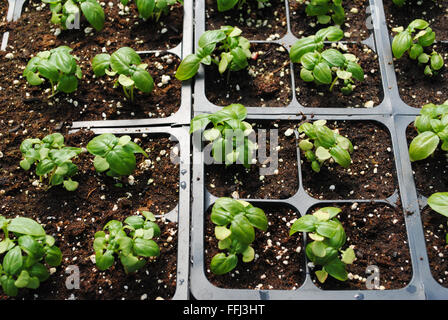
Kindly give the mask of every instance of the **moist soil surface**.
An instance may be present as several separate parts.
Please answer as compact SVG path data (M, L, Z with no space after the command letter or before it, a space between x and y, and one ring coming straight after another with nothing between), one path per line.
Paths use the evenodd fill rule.
M383 1L384 8L387 22L391 35L396 35L391 29L402 26L405 28L415 19L423 19L430 23L430 27L435 31L437 40L448 40L448 2L445 0L425 1L417 0L406 0L406 4L401 7L394 5L392 1Z
M355 149L351 156L352 164L346 169L334 163L325 163L318 174L311 169L311 164L307 161L303 152L301 152L301 164L303 187L312 197L319 199L384 199L393 195L398 188L392 145L389 131L380 123L373 121L331 121L326 124L330 129L338 129L340 134L348 138L352 143Z
M355 203L351 204L333 204L333 206L339 207L343 210L338 217L342 224L347 236L347 241L342 250L354 244L356 259L353 264L346 266L349 273L349 280L342 282L329 276L324 284L319 283L313 271L311 275L314 283L320 288L330 290L367 290L365 279L370 276L366 272L367 266L376 265L379 269L379 275L380 281L378 289L399 289L405 287L412 278L412 268L403 213L399 208L401 204L397 202L397 209L384 204L364 203ZM320 270L322 266L316 266L314 271Z
M221 75L216 65L206 66L205 71L205 94L209 101L220 106L224 106L234 103L240 103L248 107L286 107L290 102L292 96L288 53L284 47L274 44L259 43L251 45L252 58L248 58L249 67L240 71L231 72L229 80L227 82L227 71Z
M178 187L179 167L171 163L169 155L175 144L166 137L133 136L136 140L148 153L151 164L145 162L143 156L137 155L137 167L133 175L135 182L131 185L127 176L122 179L123 188L115 186L116 181L103 174L97 174L93 166L93 156L84 152L74 162L80 171L72 178L80 183L78 189L73 192L65 191L60 185L45 191L43 186L36 186L38 179L33 170L25 171L18 166L21 156L18 147L21 141L13 133L2 137L1 151L5 154L0 160L1 215L12 218L18 215L34 219L43 224L46 232L54 237L63 254L63 261L54 274L36 290L21 290L17 299L87 299L91 300L104 299L155 299L159 297L166 299L173 297L176 286L177 244L177 223L166 220L163 215L174 209L178 202ZM148 210L159 216L157 222L161 229L161 236L155 239L161 249L161 256L150 262L136 274L126 275L121 264L117 261L108 271L100 272L90 258L94 254L93 247L94 234L101 229L111 219L123 221L126 217L136 214L140 210ZM92 132L80 131L66 137L66 146L85 147L94 136ZM68 276L65 271L69 265L78 265L80 272L80 290L67 290L65 283ZM152 183L148 185L148 179L154 179ZM0 299L7 299L5 295L0 295ZM38 136L43 139L44 131Z
M305 82L300 77L301 64L294 64L294 72L296 88L296 93L299 103L305 107L314 108L342 108L353 107L357 108L362 107L371 107L376 106L382 102L384 96L383 91L382 83L377 54L367 46L354 44L347 44L347 52L356 55L359 59L359 64L363 69L365 74L365 78L363 82L355 81L353 92L348 95L342 94L340 90L343 84L335 85L332 91L329 90L330 86L324 85L318 86L313 82Z
M240 198L277 199L283 199L291 197L297 192L299 184L297 164L297 148L295 135L285 136L285 132L288 128L292 127L292 123L276 121L270 122L260 122L255 123L254 129L266 129L267 145L267 150L274 148L270 141L270 130L278 129L278 146L280 146L278 153L278 174L260 175L260 170L264 163L268 168L275 163L261 161L259 158L256 164L247 169L241 164L234 164L226 167L226 164L213 164L205 166L205 181L207 189L217 197L229 196L236 196ZM271 151L266 151L268 157L272 157ZM257 141L259 145L262 143Z
M346 1L342 3L345 10L346 17L344 23L341 27L345 34L344 40L353 41L359 42L368 38L370 34L367 25L371 23L370 15L366 11L369 5L369 0L355 0L351 1ZM319 30L334 24L331 22L330 24L324 25L317 23L317 17L308 17L306 14L306 9L307 5L296 0L290 0L289 2L292 33L299 38L306 36L314 35Z
M414 179L417 191L421 196L428 197L432 194L438 192L444 192L448 191L448 178L447 171L448 159L445 152L440 147L436 149L433 155L423 160L412 162L412 168L414 175ZM407 129L406 133L407 137L408 147L412 140L417 136L417 132L413 124L410 124Z
M252 245L255 251L255 258L252 262L246 263L242 262L241 256L238 256L239 261L237 267L227 274L218 276L210 272L209 268L212 257L221 252L218 248L218 242L214 235L214 225L210 219L211 207L207 212L205 220L205 270L208 280L214 285L221 288L242 289L265 289L293 290L298 288L303 282L305 278L304 252L302 234L299 234L289 237L289 230L291 225L300 215L289 207L284 205L270 205L265 204L257 206L263 209L269 222L268 228L266 232L256 229L255 234L255 240Z
M394 59L394 64L397 77L399 92L402 100L409 105L413 107L420 108L427 103L441 104L448 99L448 70L447 66L448 58L448 44L439 43L430 49L426 49L426 53L431 54L433 48L444 57L445 67L442 68L437 75L430 77L424 75L424 67L419 65L417 61L410 59L406 53L400 60Z
M448 262L447 258L448 252L448 248L446 240L446 235L448 232L447 221L446 217L432 210L427 206L421 213L422 223L423 221L424 232L428 257L432 274L435 280L444 287L448 287Z
M0 31L2 34L5 30L7 24L6 20L7 20L8 3L8 1L6 0L0 2ZM4 35L0 34L0 38L1 37Z
M206 30L214 30L226 25L235 26L239 27L243 31L242 34L245 38L252 40L273 40L281 38L286 34L287 24L285 5L284 0L275 0L269 1L265 7L258 9L258 1L250 1L244 4L240 10L237 9L237 6L231 10L223 12L218 11L216 0L206 0Z
M127 45L137 51L173 48L181 42L183 29L183 7L179 3L173 6L168 15L162 16L158 22L149 19L145 22L142 18L138 18L138 12L134 1L130 1L128 6L123 6L119 0L109 0L103 3L103 8L105 15L105 21L104 28L98 32L94 30L86 35L86 28L92 28L85 18L81 16L80 29L63 30L59 36L53 35L59 26L50 23L51 15L49 7L38 0L29 0L24 5L21 17L17 22L8 24L15 40L19 40L27 49L40 49L62 42L68 45L72 44L78 47L94 46L100 48L105 46L109 52Z

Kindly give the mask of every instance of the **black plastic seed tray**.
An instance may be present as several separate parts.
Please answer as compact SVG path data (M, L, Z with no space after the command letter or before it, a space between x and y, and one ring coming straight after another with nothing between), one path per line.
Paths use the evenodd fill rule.
M159 127L110 128L94 128L90 129L96 134L111 133L118 135L125 134L129 135L138 134L145 134L156 137L163 135L169 135L171 140L178 143L179 155L171 154L171 159L179 164L179 195L177 207L170 212L164 215L166 219L173 222L177 222L178 227L177 232L178 237L177 250L177 263L176 290L172 300L189 300L189 249L190 227L190 140L187 127L181 127L175 128L167 126L161 126ZM80 129L75 129L70 132L74 132Z
M114 127L129 127L163 125L184 125L189 123L191 116L191 98L192 90L191 81L183 81L181 91L181 103L179 109L174 114L164 118L151 118L139 119L117 120L74 121L72 127L73 128ZM185 0L184 5L183 40L174 48L166 50L158 50L138 51L139 54L162 52L167 52L177 56L181 59L192 52L193 42L193 0ZM26 0L9 0L13 5L13 14L12 12L13 21L17 21L21 17L23 6Z
M406 228L413 275L411 281L403 289L385 290L322 290L313 284L308 266L306 264L306 279L300 288L293 290L265 290L231 289L218 288L207 279L204 258L204 216L208 208L218 199L210 193L205 185L204 153L200 142L193 141L193 174L192 235L192 245L191 288L192 295L197 299L259 299L263 300L276 299L378 299L425 299L425 289L427 282L432 283L427 274L428 266L421 222L419 217L415 193L409 172L401 170L403 162L408 162L406 145L402 140L397 138L394 117L383 115L378 115L366 117L358 115L352 116L326 116L318 115L311 120L325 119L330 121L337 120L359 121L366 120L375 121L387 128L390 134L397 175L398 190L387 199L364 200L355 199L333 200L319 200L310 196L303 188L299 148L297 149L299 189L295 195L287 199L278 200L254 199L244 199L256 205L265 203L286 204L293 208L301 215L305 215L312 206L336 203L385 203L393 207L401 205L396 201L401 199ZM262 115L253 115L248 117L247 121L260 120L280 120L300 122L302 118L298 116L279 115L274 118ZM411 212L416 214L405 214L405 212ZM303 165L310 165L306 161Z

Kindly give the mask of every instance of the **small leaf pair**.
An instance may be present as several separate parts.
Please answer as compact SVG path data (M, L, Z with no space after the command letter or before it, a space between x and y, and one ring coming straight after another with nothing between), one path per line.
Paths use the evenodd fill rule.
M104 53L99 54L94 57L92 61L92 66L94 73L97 77L103 76L106 74L112 77L118 74L118 78L115 82L115 86L121 85L123 89L125 96L132 101L134 100L134 87L145 93L148 93L152 91L154 87L154 81L150 74L145 70L148 65L146 64L142 64L140 56L132 48L126 47L122 47L116 51L111 55Z
M236 7L237 10L241 10L243 6L246 2L246 0L217 0L217 4L218 10L219 12L223 12L228 11ZM260 7L264 7L264 4L269 3L269 0L257 0L259 8Z
M304 152L307 159L311 164L312 170L316 172L320 172L321 167L327 160L332 159L344 168L348 168L351 163L351 159L350 155L353 151L353 146L351 142L348 138L342 136L325 126L327 120L318 120L313 123L303 123L299 128L299 133L304 133L309 139L302 139L299 143L299 148Z
M215 237L219 240L218 244L219 250L227 250L229 253L218 253L212 259L210 269L214 274L221 275L228 273L236 267L238 262L237 254L241 254L243 262L249 262L253 260L255 255L254 249L250 246L255 239L255 228L266 231L268 226L268 220L263 210L252 205L245 201L224 197L216 200L212 209L211 218L212 222L216 225L215 230Z
M314 264L322 266L322 270L316 271L316 275L321 283L325 282L329 275L340 281L347 281L348 275L346 268L346 264L352 264L356 257L353 249L350 247L345 250L340 249L344 246L346 239L346 234L342 225L336 217L341 212L341 208L331 207L324 207L311 214L305 215L294 222L290 230L290 236L298 232L307 232L309 237L314 241L308 243L306 247L306 255ZM339 252L341 252L341 258L339 258Z
M337 25L343 25L345 18L345 13L344 9L342 5L342 0L310 0L306 8L306 12L307 16L312 16L317 17L318 23L323 24L329 24L332 20Z
M163 14L166 15L169 13L170 7L178 3L184 3L180 0L135 0L136 7L139 13L139 16L145 20L150 19L154 20L157 22ZM129 2L129 0L121 0L122 5L127 5Z

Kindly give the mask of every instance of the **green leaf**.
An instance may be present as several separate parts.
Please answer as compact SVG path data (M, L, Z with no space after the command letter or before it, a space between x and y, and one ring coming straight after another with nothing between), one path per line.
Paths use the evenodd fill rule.
M318 141L321 146L325 148L330 148L334 146L336 142L335 134L332 130L327 127L322 125L323 126L315 126L315 133Z
M290 236L297 232L314 232L316 229L316 224L318 220L315 216L311 215L305 215L294 222L290 230Z
M239 0L217 0L217 3L218 11L221 12L227 11L235 7Z
M61 250L57 247L55 246L51 246L53 247L46 248L46 251L45 262L49 265L54 267L59 266L62 260L62 254Z
M330 275L336 279L342 281L346 281L348 278L348 274L346 270L346 266L343 262L338 259L334 259L329 263L325 265L325 271Z
M328 273L324 270L319 270L315 272L317 278L320 283L324 283L326 280L328 276Z
M6 276L3 276L0 280L2 287L4 293L9 296L13 297L17 296L18 292L18 288L15 285L15 280L11 278L7 278Z
M227 238L231 235L231 232L227 227L223 226L216 226L215 229L215 237L219 240L223 240Z
M416 59L424 52L422 45L418 44L413 44L410 50L409 51L409 56L410 58L415 60Z
M130 175L134 170L136 166L136 159L133 153L129 152L125 147L121 146L117 146L106 155L106 160L109 164L111 170L115 172L116 174L124 176L125 175Z
M412 41L412 37L410 33L406 30L405 30L394 37L392 44L392 50L395 57L395 58L400 59L403 55L405 52L409 50L413 42Z
M23 263L22 251L21 250L18 246L16 246L5 254L2 265L3 265L3 271L10 275L14 275L18 274L22 267Z
M211 218L212 222L217 225L223 226L228 224L232 221L233 217L240 213L245 211L245 207L239 202L233 199L225 197L220 197L222 198L217 199L212 209Z
M28 271L24 270L22 270L14 284L18 288L24 288L27 286L31 279L29 274Z
M18 238L18 243L21 249L31 257L39 259L43 257L45 253L43 245L36 240L32 237L28 235L23 235Z
M246 251L245 249L242 253L242 261L246 263L253 261L255 256L255 252L253 248L251 246L247 246Z
M58 90L65 93L71 93L77 90L78 84L78 79L73 75L67 75L63 74L60 78L57 86L57 90Z
M99 3L96 2L96 0L86 0L80 4L81 9L88 22L98 31L102 30L104 26L105 17L104 12L102 8Z
M46 281L50 276L50 274L47 269L44 265L40 263L36 263L30 268L29 273L31 276L32 277L36 277L38 278L40 282Z
M433 154L437 147L440 141L439 137L433 132L429 131L426 131L421 133L416 137L412 141L409 148L409 155L411 161L416 161L424 159Z
M435 193L430 196L427 201L429 206L431 207L431 209L447 217L448 217L448 192L438 192L440 193Z
M68 191L74 191L78 188L79 184L78 182L74 181L69 178L68 180L64 180L63 182L64 188Z
M346 64L347 60L346 59L342 53L335 49L328 49L324 51L321 53L323 59L327 62L330 67L342 67Z
M139 14L143 19L147 19L151 17L154 11L155 6L156 2L155 0L136 0L136 4Z
M436 71L441 69L444 65L444 61L441 55L439 54L434 54L432 55L431 56L431 68Z
M99 156L104 157L117 145L119 140L118 139L115 135L109 133L105 133L98 136L94 138L88 143L87 148L87 149L91 154Z
M327 247L323 242L319 241L315 241L311 243L311 249L314 255L321 258L325 257L326 253L326 247Z
M130 87L134 86L135 82L129 77L123 74L120 74L118 78L118 81L122 86L127 88Z
M146 260L142 259L138 259L138 258L132 255L120 255L120 260L124 268L126 273L133 273L137 271L141 268L146 264Z
M143 92L148 93L152 91L154 87L154 83L153 79L149 73L145 70L141 69L137 69L132 75L131 78L134 82L136 87Z
M35 236L45 236L45 232L41 225L35 221L29 218L21 217L17 217L13 219L12 219L10 223L7 228L9 232L12 232L26 235Z
M351 165L351 160L349 152L338 145L334 146L335 147L330 148L330 153L333 158L335 162L342 166L342 167L347 168Z
M319 146L316 150L315 154L316 156L319 161L323 162L331 158L331 155L327 149L323 147Z
M179 80L187 80L193 77L198 71L202 58L200 58L194 54L189 54L184 58L176 71L175 77Z
M112 266L114 262L114 258L113 253L112 251L106 251L106 252L104 255L98 252L97 252L95 256L96 266L97 266L99 270L103 271L106 270Z
M122 47L113 53L110 58L110 64L113 71L115 71L121 75L130 75L130 65L136 65L136 66L141 64L141 59L139 55L131 48L127 47Z
M300 62L303 55L310 52L314 52L317 49L318 45L315 40L315 36L310 36L308 37L302 38L292 45L290 52L290 58L293 63L298 63Z
M11 239L7 238L3 239L5 240L0 241L0 254L4 254L2 253L6 252L11 249L15 246L15 244Z
M249 207L246 211L244 215L250 223L253 226L263 231L266 231L268 227L268 221L266 216L263 210L259 208L253 207Z
M198 46L203 48L204 47L210 44L215 44L220 42L226 39L226 34L221 30L210 30L203 33L198 42Z
M339 225L337 222L331 221L322 221L317 224L316 232L318 233L318 234L327 238L332 238L336 233L338 231Z
M240 214L239 214L235 216L231 222L230 229L233 238L237 240L243 244L249 244L253 242L255 238L255 233L254 229L249 221L244 215Z
M92 60L91 65L92 63L92 68L96 76L104 76L105 74L106 69L108 69L110 65L110 55L105 53L103 53L96 55Z
M237 257L235 254L231 254L227 257L224 253L221 253L217 254L212 258L210 266L211 272L217 275L222 275L227 273L234 269L237 265L238 261Z
M160 250L156 242L152 240L148 239L136 238L134 242L133 248L135 253L140 256L146 257L150 257L159 256L160 254Z
M346 250L342 251L342 259L340 260L346 264L351 264L356 260L356 256L354 250L351 248L347 248Z

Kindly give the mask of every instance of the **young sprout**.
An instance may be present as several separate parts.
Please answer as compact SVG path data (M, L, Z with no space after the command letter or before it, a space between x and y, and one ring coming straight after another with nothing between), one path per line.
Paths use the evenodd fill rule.
M45 78L50 82L52 94L53 97L58 92L71 93L77 90L78 84L78 79L82 79L82 73L81 69L77 63L78 58L71 55L70 53L72 49L66 46L62 46L46 51L39 52L36 56L30 59L23 73L30 85L40 85L45 81L41 77Z
M297 232L307 232L310 239L314 241L308 243L306 247L306 254L309 260L315 265L323 266L321 270L315 272L318 279L323 284L329 275L340 281L345 281L349 278L346 269L346 265L351 264L356 260L356 257L353 248L349 247L345 250L341 250L346 241L346 234L342 225L336 217L341 211L341 208L331 207L325 207L316 211L312 214L308 214L295 221L290 230L290 237ZM339 253L342 254L340 259Z
M329 85L330 92L340 79L344 83L340 90L344 94L350 94L353 90L354 79L360 81L364 81L364 72L362 68L358 63L358 59L355 55L347 53L344 54L334 48L323 50L325 40L334 41L338 41L342 39L343 33L339 27L332 26L318 31L315 35L303 38L297 41L291 48L290 57L292 62L301 64L300 76L303 81L308 82L313 82L319 85Z
M249 138L254 132L251 125L243 120L247 117L247 109L242 104L231 104L212 114L202 114L195 117L191 120L190 133L204 129L211 121L213 128L208 129L203 132L203 137L207 140L212 142L212 154L216 162L221 163L225 162L226 166L235 163L239 163L248 168L255 162L254 155L257 148L256 143Z
M327 160L332 159L344 168L348 168L351 163L351 159L350 155L353 151L353 146L351 142L348 138L342 136L325 126L327 120L318 120L313 123L303 123L299 128L299 133L305 133L308 139L302 139L299 143L300 150L304 151L306 159L311 163L312 170L316 172L320 172L321 167Z
M406 3L406 0L393 0L393 3L398 6L401 7Z
M138 153L142 154L146 157L148 157L147 153L142 148L132 141L130 136L125 135L118 138L114 135L110 133L105 133L94 138L87 144L87 150L93 155L95 155L94 162L94 166L97 172L102 172L107 171L106 175L113 177L123 176L132 174L136 167L136 159L135 154Z
M395 28L392 30L399 33L394 37L392 45L393 54L396 59L400 59L404 53L408 52L410 59L417 60L420 65L425 65L424 74L430 76L437 74L440 69L444 66L444 61L441 55L434 51L430 54L424 53L424 48L430 46L434 43L436 36L435 32L429 27L429 23L421 19L413 20L405 30L403 27ZM421 30L417 34L413 35L417 30Z
M342 5L342 0L310 0L306 8L306 12L307 16L314 16L318 18L318 23L323 24L329 24L332 20L337 25L343 25L345 18L345 13L344 9ZM306 1L304 0L299 0L300 4Z
M115 258L115 254L120 260L126 273L134 273L143 267L147 262L146 258L160 256L160 250L156 242L152 238L160 236L160 229L154 221L156 220L153 214L144 210L141 214L145 217L135 216L131 216L125 219L124 224L117 220L110 220L104 227L103 231L99 231L95 233L95 239L93 245L95 253L95 261L98 268L103 271L108 269L114 264Z
M448 101L441 105L428 104L423 107L420 112L420 115L416 117L414 124L418 134L412 141L409 147L409 154L411 162L425 159L433 154L442 141L441 148L444 151L448 151Z
M237 10L241 10L243 6L246 2L246 0L217 0L217 5L219 13L220 12L228 11L236 7L237 7ZM257 0L259 8L263 8L266 3L269 3L269 0Z
M10 220L0 215L0 229L3 233L3 240L0 241L0 256L2 256L2 261L0 265L0 284L4 293L9 296L17 296L19 289L23 288L36 289L40 286L40 283L45 281L50 277L50 273L45 265L56 267L60 265L62 258L61 250L55 244L55 239L51 236L46 234L42 226L31 218L19 217Z
M20 163L21 168L25 170L29 170L33 164L36 164L36 173L40 178L41 183L47 177L49 185L46 190L54 186L63 184L64 188L68 191L72 191L76 190L78 186L78 182L72 180L71 177L76 174L78 169L76 165L72 163L72 159L77 157L82 151L81 148L67 147L64 144L64 138L59 132L45 136L42 140L38 139L27 139L22 142L20 148L23 159Z
M142 64L140 56L132 49L128 47L122 47L116 51L111 55L104 53L96 55L92 60L92 66L94 73L97 77L103 76L106 74L111 77L119 75L113 86L116 87L120 84L123 89L125 96L132 101L134 100L134 89L136 88L145 93L148 93L152 91L154 87L154 81L150 74L145 70L148 65L146 64Z
M169 14L170 7L178 3L184 4L182 0L135 0L136 4L138 12L139 12L139 16L145 20L150 19L154 20L158 22L163 13L165 15ZM123 5L127 5L129 2L129 0L120 0Z
M215 63L218 67L219 73L222 74L227 70L227 80L229 79L231 71L238 71L248 67L248 60L251 56L250 47L250 42L245 38L241 36L242 31L238 27L223 26L218 30L214 30L206 31L199 39L197 53L187 55L178 68L176 72L176 78L180 80L186 80L191 78L197 73L201 63L208 65Z
M448 192L438 192L440 193L435 193L430 196L427 200L427 202L431 209L442 215L446 217L448 217ZM448 245L448 234L446 234L445 239L445 240Z
M61 26L62 29L73 29L76 25L79 29L80 10L81 11L90 25L98 31L103 29L105 19L104 12L100 4L95 0L42 0L42 2L50 4L50 9L52 13L51 22L54 24Z
M255 254L254 250L250 245L255 239L255 231L254 227L266 232L268 225L268 221L263 210L255 207L245 201L224 197L216 200L212 209L211 218L212 222L216 225L215 230L215 237L219 240L218 244L219 250L227 250L229 253L218 253L212 259L210 269L214 274L221 275L228 273L235 268L238 262L237 254L241 254L243 262L249 262L253 261Z

